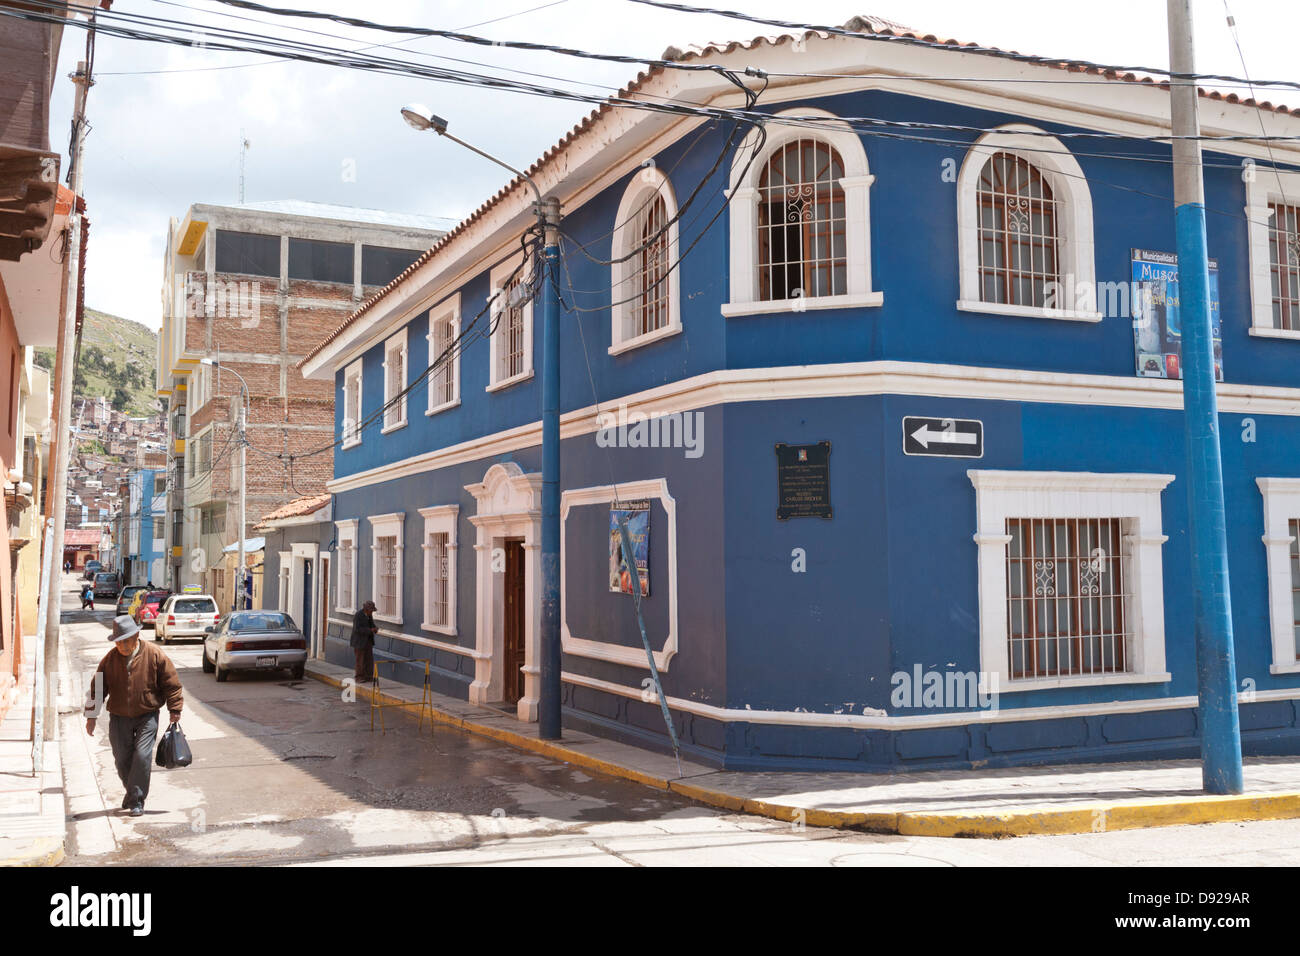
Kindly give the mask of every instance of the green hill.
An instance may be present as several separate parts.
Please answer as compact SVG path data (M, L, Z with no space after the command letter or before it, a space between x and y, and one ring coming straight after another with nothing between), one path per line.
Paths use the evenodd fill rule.
M131 416L151 415L159 409L155 381L157 334L137 322L87 308L84 313L80 359L74 381L74 399L110 398L114 407ZM37 349L35 359L37 365L48 369L53 367L54 349Z

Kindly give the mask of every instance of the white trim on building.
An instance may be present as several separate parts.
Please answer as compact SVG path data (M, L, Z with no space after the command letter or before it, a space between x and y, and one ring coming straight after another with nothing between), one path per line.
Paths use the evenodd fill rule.
M423 567L423 614L421 626L423 630L455 637L458 632L456 599L457 591L457 533L459 505L452 504L418 509L424 520L422 547L424 556ZM445 598L445 614L432 615L433 596L440 580ZM445 536L440 550L431 539L437 535ZM443 619L434 620L435 615Z
M1296 622L1292 549L1296 539L1290 523L1300 519L1300 478L1259 477L1256 481L1263 499L1264 531L1262 538L1266 552L1272 658L1270 674L1300 673L1300 663L1297 659Z
M1168 540L1162 531L1160 493L1174 478L1170 475L1146 474L972 470L967 472L976 492L977 530L973 537L977 545L981 672L1002 693L1058 687L1170 681L1165 662L1162 545ZM1129 524L1122 536L1131 595L1123 609L1130 637L1125 653L1126 673L1013 680L1008 651L1009 642L1007 560L1010 540L1007 519L1122 518Z

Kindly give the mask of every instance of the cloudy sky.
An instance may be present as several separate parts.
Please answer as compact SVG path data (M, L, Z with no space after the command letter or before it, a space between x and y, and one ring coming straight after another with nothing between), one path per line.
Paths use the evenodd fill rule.
M250 140L245 171L247 201L297 199L442 216L448 228L504 183L505 173L453 144L413 132L400 121L399 106L422 101L449 120L456 134L520 167L530 163L588 111L583 104L267 58L253 54L193 49L101 36L96 52L96 84L90 93L85 190L91 221L86 304L157 328L164 241L169 217L181 217L192 202L237 202L241 136ZM729 0L719 6L761 16L839 25L857 13L884 17L927 33L1026 52L1128 65L1168 65L1163 0L1094 0L1071 4L1026 0L800 0ZM350 0L266 0L269 5L330 11L390 23L468 31L492 39L544 42L602 52L658 57L667 46L751 37L780 31L732 20L656 9L620 0L471 0ZM636 73L632 67L356 29L332 22L276 17L201 0L115 0L115 10L347 48L397 43L391 50L374 51L477 72L505 67L591 84L593 92L610 93ZM1300 79L1294 51L1300 28L1300 4L1278 0L1230 0L1250 74L1255 78ZM1193 0L1199 71L1238 75L1242 72L1221 0ZM65 149L73 86L65 77L83 55L84 30L65 31L51 125L53 147ZM1260 96L1275 101L1300 101L1300 91Z

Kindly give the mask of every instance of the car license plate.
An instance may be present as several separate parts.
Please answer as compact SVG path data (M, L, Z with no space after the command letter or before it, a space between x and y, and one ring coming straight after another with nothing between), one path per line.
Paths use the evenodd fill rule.
M277 659L275 656L259 656L257 659L257 666L262 667L275 667Z

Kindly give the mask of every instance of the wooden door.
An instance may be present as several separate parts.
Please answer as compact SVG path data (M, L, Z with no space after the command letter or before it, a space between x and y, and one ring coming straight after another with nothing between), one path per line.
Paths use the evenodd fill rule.
M503 602L503 700L509 704L514 704L524 695L524 676L522 671L525 661L524 641L525 633L525 589L524 552L522 539L508 539L505 543L505 572Z

